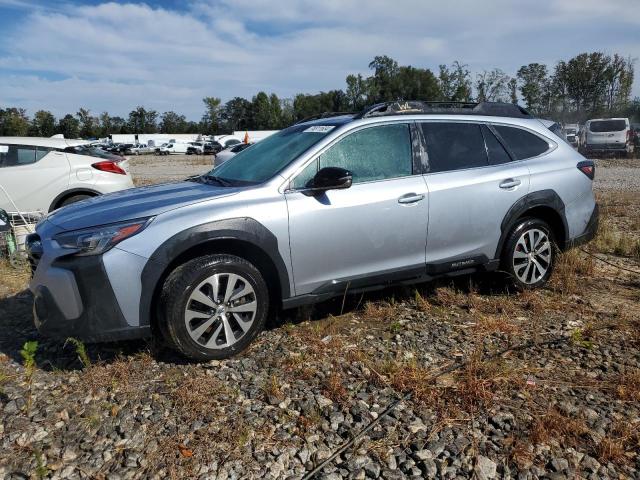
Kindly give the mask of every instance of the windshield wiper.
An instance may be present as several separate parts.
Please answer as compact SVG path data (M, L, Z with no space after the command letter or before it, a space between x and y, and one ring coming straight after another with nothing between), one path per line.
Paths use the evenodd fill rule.
M235 186L229 181L217 176L211 175L206 174L199 178L204 181L202 182L210 184L211 182L212 181L217 183L224 187L231 187Z

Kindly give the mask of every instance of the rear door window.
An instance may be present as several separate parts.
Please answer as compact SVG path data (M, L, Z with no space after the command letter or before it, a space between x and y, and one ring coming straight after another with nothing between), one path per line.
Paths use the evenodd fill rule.
M479 124L455 122L425 122L420 125L426 142L429 166L429 173L449 171L488 166L487 152Z
M549 150L550 147L548 142L540 137L525 130L520 128L497 125L493 125L495 129L502 138L513 155L519 160L538 156Z
M597 133L606 132L614 132L621 131L626 129L626 124L625 120L604 120L600 121L591 121L589 129L590 127L591 132Z
M36 162L36 148L32 146L14 145L8 145L4 146L0 146L0 165L7 167L19 166L32 164Z
M489 164L496 165L507 163L512 160L510 156L502 145L491 131L486 125L482 125L482 131L484 138L488 156Z

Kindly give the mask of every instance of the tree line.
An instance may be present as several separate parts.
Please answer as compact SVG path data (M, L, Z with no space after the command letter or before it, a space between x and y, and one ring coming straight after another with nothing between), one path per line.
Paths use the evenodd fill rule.
M389 56L376 56L369 64L370 76L349 74L346 78L346 87L315 94L298 94L291 98L281 99L274 93L259 92L251 100L237 96L223 104L218 97L204 97L204 113L200 121L187 120L185 116L172 111L161 113L139 106L130 112L127 118L111 116L107 111L95 116L84 107L74 114L69 113L58 119L49 111L39 109L30 119L25 109L13 107L0 108L0 135L31 136L50 136L61 133L67 138L100 138L112 133L194 133L213 134L241 130L280 129L307 117L325 112L355 112L375 103L398 100L455 101L463 102L484 101L522 102L531 112L541 117L566 122L575 122L601 116L628 116L640 122L640 98L631 98L635 60L618 54L610 55L599 52L581 53L567 61L561 60L552 67L539 63L523 64L512 77L498 68L472 74L466 64L456 61L449 65L440 65L435 73L428 68L402 66Z

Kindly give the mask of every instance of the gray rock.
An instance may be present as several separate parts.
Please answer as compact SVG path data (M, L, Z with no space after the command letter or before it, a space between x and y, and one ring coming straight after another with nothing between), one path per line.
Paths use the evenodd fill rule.
M478 455L476 460L476 464L474 470L479 480L487 480L495 478L497 473L497 466L495 462L488 458L482 455Z

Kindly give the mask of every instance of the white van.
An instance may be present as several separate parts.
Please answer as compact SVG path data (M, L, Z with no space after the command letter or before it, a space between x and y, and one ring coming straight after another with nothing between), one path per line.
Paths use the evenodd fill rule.
M185 143L172 142L162 146L159 150L159 154L163 155L176 154L186 154L189 144Z
M628 118L609 118L607 119L592 119L587 121L585 125L585 142L583 148L585 154L612 153L628 157L633 156L634 146L633 132Z
M84 141L56 138L22 137L0 137L0 208L10 212L37 212L46 213L56 209L87 198L133 187L132 179L128 171L128 163L125 158L115 156L89 145Z

